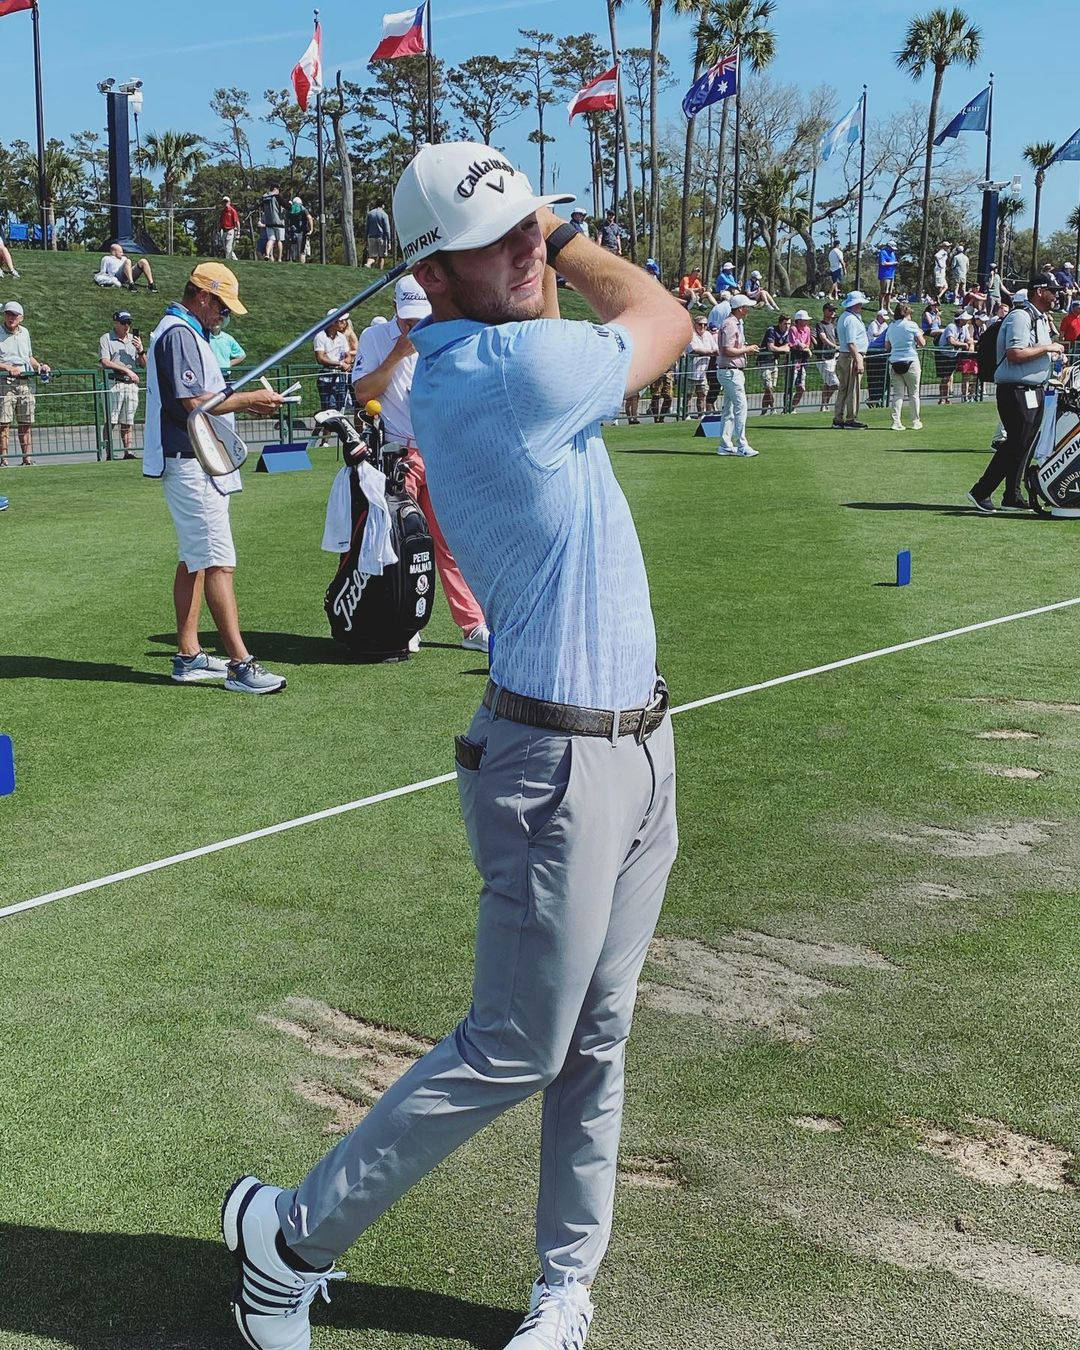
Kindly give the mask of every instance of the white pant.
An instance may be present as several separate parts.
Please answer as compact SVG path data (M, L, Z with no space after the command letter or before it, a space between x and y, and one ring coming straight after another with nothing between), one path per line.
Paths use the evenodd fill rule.
M746 433L747 403L744 370L736 368L718 368L716 372L717 380L723 395L721 411L721 444L728 448L746 444Z
M192 573L210 567L235 568L236 560L229 519L229 496L219 492L196 459L167 458L164 465L163 484L165 498L177 532L179 558Z
M223 239L224 255L227 260L236 260L236 256L234 250L234 246L237 234L237 229L231 229L223 231Z
M110 422L114 425L130 426L134 424L137 411L140 391L138 384L130 382L117 380L111 384L108 401L109 405Z
M901 419L902 411L905 395L910 399L913 408L914 420L918 422L921 418L919 389L920 373L920 362L914 359L910 364L908 370L902 373L897 370L895 366L890 365L890 386L892 419L897 424Z

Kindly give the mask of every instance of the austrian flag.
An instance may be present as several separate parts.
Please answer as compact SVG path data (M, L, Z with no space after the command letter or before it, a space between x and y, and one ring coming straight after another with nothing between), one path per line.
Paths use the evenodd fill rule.
M0 17L23 10L28 10L33 8L34 0L0 0Z
M427 50L425 40L424 25L427 0L412 9L383 15L382 39L369 60L374 61L423 54Z
M591 81L576 94L569 105L569 119L572 123L575 114L605 110L615 110L618 105L618 64Z
M313 39L292 72L292 80L299 109L306 111L310 94L319 94L323 91L322 70L322 46L321 25L316 21Z

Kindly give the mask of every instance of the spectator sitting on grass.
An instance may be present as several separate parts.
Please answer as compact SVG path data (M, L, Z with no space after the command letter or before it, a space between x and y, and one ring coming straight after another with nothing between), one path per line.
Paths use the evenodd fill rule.
M1062 322L1060 329L1060 337L1062 342L1068 344L1074 344L1080 341L1080 299L1075 299L1070 302L1068 313Z
M149 261L144 257L136 260L134 264L125 254L123 246L119 243L114 243L109 246L109 252L102 257L98 272L94 277L94 282L101 286L124 287L132 291L136 289L135 276L144 276L150 291L157 291Z
M124 460L135 459L133 448L133 428L139 400L139 370L146 367L146 355L141 339L131 330L132 316L127 310L117 310L113 317L113 333L103 334L99 341L99 364L108 372L111 383L108 398L110 424L119 427Z
M921 320L921 326L924 336L936 340L940 335L944 327L940 310L940 305L935 301L930 301L925 306Z
M738 290L738 285L736 280L734 263L730 260L724 262L722 267L718 273L715 281L713 291L718 294L724 289L733 294Z
M779 307L771 293L761 285L762 275L758 269L750 272L744 292L756 305L763 305L771 310L779 311Z
M19 279L20 274L15 268L11 255L2 238L0 238L0 278L4 275L5 267L13 278Z

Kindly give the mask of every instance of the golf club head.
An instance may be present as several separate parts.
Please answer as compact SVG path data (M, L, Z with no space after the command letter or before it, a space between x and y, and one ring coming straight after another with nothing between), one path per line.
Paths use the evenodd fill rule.
M316 414L313 419L313 433L308 445L309 449L324 447L330 442L331 437L336 437L341 447L346 463L355 463L367 453L367 447L350 418L343 412L333 409L325 409Z
M233 472L242 466L248 455L248 447L227 418L196 409L188 415L187 426L188 438L196 457L206 473L212 477L221 477Z

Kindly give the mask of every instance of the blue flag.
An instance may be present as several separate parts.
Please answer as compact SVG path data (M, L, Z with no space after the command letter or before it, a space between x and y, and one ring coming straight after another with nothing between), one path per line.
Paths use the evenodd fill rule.
M1080 127L1068 140L1057 149L1051 163L1062 161L1073 161L1080 160Z
M827 162L833 153L841 146L855 144L861 137L861 120L862 96L841 120L825 133L820 143L822 160Z
M961 131L987 131L990 97L990 86L986 87L959 112L935 138L934 145L941 146L946 138L956 138Z
M688 121L710 104L720 101L738 93L739 75L739 52L737 50L724 56L701 76L686 93L682 102L682 107Z

